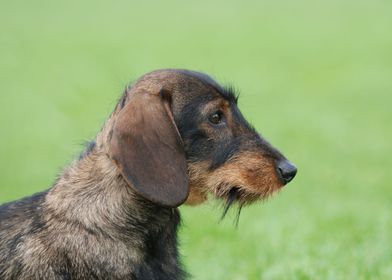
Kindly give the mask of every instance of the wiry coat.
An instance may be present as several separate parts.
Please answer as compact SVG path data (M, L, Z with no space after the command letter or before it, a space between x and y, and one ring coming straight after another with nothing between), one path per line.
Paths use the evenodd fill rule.
M176 241L176 231L179 220L179 213L177 209L156 205L135 194L124 180L115 166L102 151L95 149L66 169L55 184L50 190L19 201L6 204L0 207L0 279L163 279L182 279L184 275L179 265Z
M209 193L228 201L228 205L237 202L241 205L266 197L280 188L294 177L296 170L283 156L257 133L245 120L237 107L237 99L231 91L222 87L205 74L183 70L158 70L145 75L126 91L102 129L78 160L65 169L49 190L21 200L0 206L0 280L19 279L23 280L48 279L117 279L180 280L186 277L179 261L176 236L180 219L177 207L185 202L192 205L205 201Z

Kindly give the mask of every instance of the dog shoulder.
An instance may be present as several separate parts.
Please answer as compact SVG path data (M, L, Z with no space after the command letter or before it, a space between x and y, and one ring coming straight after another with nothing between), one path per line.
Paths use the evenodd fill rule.
M14 262L18 262L18 248L25 238L37 231L41 230L44 226L42 216L42 207L47 191L44 191L22 199L4 204L0 206L0 276L5 276L6 271L9 264Z
M20 227L20 223L32 218L38 214L36 210L40 210L42 203L44 202L47 191L44 191L22 199L4 204L0 206L0 231L5 230L13 224L15 223Z

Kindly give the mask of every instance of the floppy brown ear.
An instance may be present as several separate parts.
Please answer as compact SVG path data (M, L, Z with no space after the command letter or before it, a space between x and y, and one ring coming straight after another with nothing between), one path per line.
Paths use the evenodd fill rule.
M126 105L119 113L115 122L109 148L109 154L120 170L128 184L146 199L165 206L175 207L183 203L188 196L189 191L186 161L181 138L174 121L167 96L167 93L153 94L146 92L136 92L130 94Z

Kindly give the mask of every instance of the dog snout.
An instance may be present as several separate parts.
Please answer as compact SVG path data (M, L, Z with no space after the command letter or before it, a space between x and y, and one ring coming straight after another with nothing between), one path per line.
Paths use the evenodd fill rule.
M297 168L289 161L286 159L282 159L284 160L280 160L277 164L277 171L282 182L285 184L289 183L295 176L297 172Z

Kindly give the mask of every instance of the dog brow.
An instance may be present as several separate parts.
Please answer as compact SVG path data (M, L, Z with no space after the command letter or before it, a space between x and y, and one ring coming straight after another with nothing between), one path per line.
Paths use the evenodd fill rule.
M236 91L236 89L231 85L227 85L229 86L224 86L222 89L221 95L226 99L231 102L235 102L233 103L237 104L239 95Z
M236 92L235 88L231 85L222 87L221 85L220 85L209 76L203 73L195 71L185 70L179 70L179 72L197 79L203 83L204 84L215 89L222 97L230 102L237 104L238 99L238 95Z

